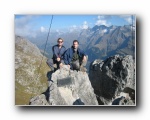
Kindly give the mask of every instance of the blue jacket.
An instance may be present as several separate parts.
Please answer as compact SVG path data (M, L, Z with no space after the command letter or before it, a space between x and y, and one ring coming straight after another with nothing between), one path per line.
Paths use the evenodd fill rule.
M73 55L74 51L73 47L72 47L68 49L67 49L64 55L64 62L66 65L70 65ZM83 51L82 51L79 47L77 51L79 56L80 57L86 56L85 52Z
M63 45L60 50L58 45L54 45L52 48L53 54L53 59L56 60L57 58L58 57L62 59L63 59L63 56L66 50L66 49Z

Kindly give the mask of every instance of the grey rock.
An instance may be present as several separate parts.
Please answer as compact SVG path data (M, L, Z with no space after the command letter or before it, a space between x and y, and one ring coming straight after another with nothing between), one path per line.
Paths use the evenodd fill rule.
M46 96L44 94L40 94L42 95L36 96L31 99L29 104L32 105L49 105L49 104L46 99Z
M44 57L41 53L37 46L32 43L28 40L24 38L19 36L15 36L15 94L16 99L15 104L23 105L28 104L31 96L35 96L40 94L46 90L48 85L47 80L46 73L50 70L46 63L46 57ZM42 65L41 62L41 60L43 56L43 58ZM40 65L41 63L41 67L40 66ZM40 67L40 69L38 68Z
M94 91L91 85L90 81L86 72L76 71L70 70L64 65L61 69L57 70L54 74L53 72L51 79L49 83L49 95L50 93L49 99L49 103L52 105L98 105L97 99L96 98L96 94L95 96Z
M96 96L92 87L87 73L85 72L78 71L78 72L74 70L74 71L69 69L68 66L64 65L63 66L61 69L59 69L53 73L50 74L49 81L49 85L48 89L45 93L46 97L43 97L43 95L37 96L31 99L30 101L30 105L69 105L69 106L74 105L98 105L98 100L97 102ZM46 99L47 98L49 99Z
M112 101L112 105L135 105L135 104L134 100L132 100L128 98L122 96L117 98L116 98Z
M95 60L95 61L91 63L90 68L89 74L89 78L96 94L99 102L99 104L110 105L115 98L118 98L116 97L121 95L120 94L125 88L129 88L133 90L134 92L135 88L135 67L133 58L131 55L123 56L116 55L111 57L110 57L103 61L101 60ZM131 95L133 99L135 95L135 94L133 95L132 96L130 92L130 97ZM130 90L126 90L127 92L125 93L129 93Z

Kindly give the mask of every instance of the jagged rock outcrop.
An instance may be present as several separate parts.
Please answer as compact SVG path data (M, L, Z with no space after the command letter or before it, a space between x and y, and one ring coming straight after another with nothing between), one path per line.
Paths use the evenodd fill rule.
M89 74L89 78L86 72L76 71L69 70L67 66L65 65L60 69L53 73L51 72L48 73L49 81L49 86L46 92L41 95L34 97L30 100L30 105L98 105L98 103L101 105L135 105L135 67L133 58L130 55L124 56L115 55L103 61L101 60L95 60L95 61L91 63ZM89 80L90 77L90 82Z
M119 94L121 95L114 97L116 98L112 100L112 105L135 105L135 90L128 87L124 88L124 90Z
M99 102L99 104L109 105L111 104L115 105L114 104L118 105L122 104L126 105L130 104L131 105L136 104L134 103L135 97L135 67L133 57L129 55L123 57L123 56L116 55L111 57L110 57L103 61L101 60L95 60L95 61L91 63L90 68L89 74L89 78L96 94ZM121 100L122 102L122 103L120 102Z
M85 72L69 70L67 66L65 65L60 69L50 75L49 82L49 88L46 94L45 93L46 99L47 95L49 99L48 100L49 105L98 105L98 103L92 87L88 77L88 74ZM38 96L29 101L31 105L38 105L41 103L40 105L45 105L46 103L44 102L38 102L42 100Z
M40 94L46 90L48 85L46 76L47 72L48 71L50 70L48 66L46 64L46 59L44 56L43 61L40 69L39 71L39 66L41 63L42 55L40 52L40 51L37 46L31 43L31 42L24 38L19 36L15 36L15 104L18 105L23 105L28 104L31 96L34 96Z

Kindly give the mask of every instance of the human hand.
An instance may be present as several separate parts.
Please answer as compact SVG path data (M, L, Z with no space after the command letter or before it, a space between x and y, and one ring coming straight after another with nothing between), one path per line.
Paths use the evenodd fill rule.
M87 60L86 57L87 56L84 56L82 61L85 62Z
M58 56L57 61L60 61L60 58Z
M70 69L70 65L67 65L69 69Z
M61 62L59 65L60 69L63 65Z

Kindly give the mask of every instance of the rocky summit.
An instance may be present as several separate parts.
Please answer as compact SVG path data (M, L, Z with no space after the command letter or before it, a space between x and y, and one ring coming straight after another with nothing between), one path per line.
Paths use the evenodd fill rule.
M89 78L94 89L94 91L97 97L99 104L104 105L135 105L135 69L134 60L132 56L131 55L123 56L116 55L111 57L110 57L103 61L98 59L91 63L90 67Z
M122 56L118 55L111 56L104 60L97 59L93 61L90 65L89 74L83 71L70 70L67 65L63 65L62 69L59 69L54 72L50 70L46 63L47 58L42 55L38 47L26 39L19 36L15 36L15 105L28 105L26 104L34 105L54 105L52 106L59 105L69 105L67 106L76 105L136 105L135 96L135 63L134 58L130 55L126 55ZM41 57L43 60L41 64Z
M77 71L69 70L67 66L65 64L62 68L53 73L50 72L49 75L49 87L47 91L45 94L37 96L31 99L30 102L31 105L47 105L48 102L49 105L98 105L97 98L96 100L96 95L94 94L94 90L91 85L88 75L86 72ZM42 96L45 95L45 97ZM47 101L46 103L46 99Z
M46 92L40 95L33 97L30 101L30 105L84 105L135 105L135 68L134 61L133 57L129 55L125 56L122 56L116 55L111 57L110 57L103 61L98 59L91 63L90 67L89 76L86 72L71 70L65 65L60 69L54 72L50 71L47 75L49 79L49 86Z

